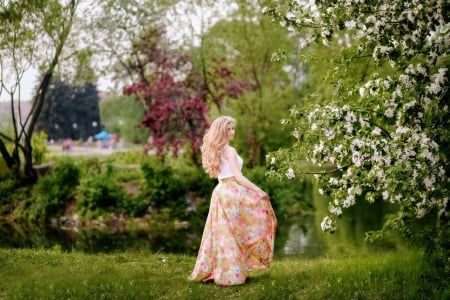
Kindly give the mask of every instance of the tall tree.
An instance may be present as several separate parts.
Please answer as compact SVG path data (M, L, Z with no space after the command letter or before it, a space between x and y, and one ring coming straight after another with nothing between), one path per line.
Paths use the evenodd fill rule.
M218 21L201 36L201 43L196 52L196 58L205 70L207 81L213 83L217 81L214 74L214 62L216 58L222 58L226 66L238 78L244 78L247 85L251 88L251 92L246 93L236 99L231 99L224 104L220 113L230 114L235 116L239 124L235 143L247 158L249 164L259 165L264 164L266 153L287 145L286 141L290 138L289 134L279 128L279 119L283 117L283 112L298 101L296 96L299 86L294 84L298 75L291 71L298 67L299 62L293 61L286 65L291 69L287 69L280 64L273 63L272 58L273 52L280 48L289 53L295 53L296 47L292 38L283 29L271 26L271 20L266 16L262 15L261 1L235 1L234 9L230 11L227 17ZM233 82L225 88L239 88L239 82ZM209 84L210 88L214 90L214 84Z
M310 104L303 107L293 107L289 116L282 122L292 128L296 142L288 149L273 154L270 159L279 176L291 178L306 174L298 162L304 155L313 164L332 167L316 174L320 188L319 192L330 196L329 213L322 222L322 230L334 231L336 227L335 221L347 208L364 199L370 202L387 201L395 205L396 211L387 218L381 231L368 233L370 238L379 237L390 230L399 230L408 236L418 234L426 237L427 247L441 247L448 250L450 177L449 88L450 46L450 32L449 3L445 1L348 1L321 1L317 3L294 1L287 7L268 7L265 11L283 26L293 30L298 30L304 34L305 45L319 40L325 47L337 37L345 33L350 34L352 47L342 48L336 56L322 61L329 63L331 71L326 82L335 92L321 106L314 102L318 94L307 95L305 102ZM444 259L448 265L448 252L444 252ZM433 222L423 222L428 218L433 218ZM354 68L355 64L366 67Z
M140 40L136 41L130 66L138 76L138 81L124 89L125 94L133 94L148 108L141 123L150 130L151 138L150 142L161 155L171 151L176 154L182 145L188 144L194 157L201 144L201 139L208 125L206 118L208 111L208 104L213 96L215 102L220 103L223 97L237 97L246 90L246 83L235 78L232 73L218 61L216 65L216 70L222 82L216 85L222 89L213 94L205 83L205 78L196 69L187 53L170 47L170 42L164 37L165 31L155 27L142 33ZM241 82L241 87L237 89L226 89L226 85L236 81Z
M40 116L36 125L36 130L43 131L47 133L49 139L58 140L66 138L86 140L90 136L96 134L100 127L99 101L98 92L95 85L91 84L87 84L83 86L72 86L63 82L57 78L53 78L50 86L45 98L45 102Z
M63 50L69 36L79 1L75 0L62 2L57 0L43 1L33 1L3 1L0 5L0 58L1 87L0 92L8 94L11 107L12 120L14 129L12 136L0 131L0 151L8 167L12 170L16 176L20 176L22 156L24 160L23 171L26 177L32 181L37 177L33 168L31 139L45 99L45 95L56 67L60 61L63 54ZM31 65L37 66L43 73L32 102L31 112L26 117L21 114L21 100L20 90L21 80L25 72L29 69ZM14 106L19 107L19 115L14 114Z
M131 67L129 63L129 59L135 59L132 52L133 44L140 38L140 34L150 27L166 27L173 20L173 16L169 15L168 10L179 0L159 0L155 1L139 0L104 0L89 6L91 9L87 11L82 22L80 22L83 43L89 46L89 51L85 51L87 60L96 64L93 69L97 76L102 76L111 83L117 93L120 93L123 86L130 84L137 79L137 75Z

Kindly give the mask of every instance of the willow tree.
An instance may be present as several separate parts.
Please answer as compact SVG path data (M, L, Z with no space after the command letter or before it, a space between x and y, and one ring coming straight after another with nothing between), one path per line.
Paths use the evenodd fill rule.
M17 178L23 173L28 180L35 181L36 175L33 166L32 146L31 142L33 133L44 102L45 95L56 67L60 61L71 30L78 4L78 0L66 1L51 0L47 1L30 1L2 1L0 5L0 74L1 78L0 92L2 96L6 94L11 107L12 133L0 132L0 152L8 167ZM23 114L21 109L23 100L20 91L23 75L32 67L38 69L42 74L32 100L31 111L27 114Z
M448 1L370 1L349 0L345 1L293 1L288 5L266 7L264 11L281 26L300 33L303 49L317 42L326 47L342 36L348 34L350 43L333 56L322 59L322 63L330 66L329 71L323 82L333 88L334 93L318 105L316 101L322 95L315 93L305 96L304 107L292 107L289 115L281 122L292 130L292 134L296 141L288 148L267 157L273 173L285 178L302 176L308 173L298 162L304 158L311 163L324 169L315 173L321 193L329 196L329 215L325 217L321 225L324 231L336 231L336 219L348 208L363 200L370 202L383 201L391 203L395 209L387 218L381 231L367 233L370 239L380 237L392 230L398 230L408 236L422 236L426 246L436 249L448 249L450 178L449 88L450 20ZM448 265L448 251L441 257ZM355 69L355 65L367 67Z

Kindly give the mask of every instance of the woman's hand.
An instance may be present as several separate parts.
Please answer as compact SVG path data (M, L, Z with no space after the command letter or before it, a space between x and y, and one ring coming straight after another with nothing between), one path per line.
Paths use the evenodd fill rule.
M266 197L267 195L268 197L268 194L262 190L261 189L257 190L258 197L259 196L262 198Z

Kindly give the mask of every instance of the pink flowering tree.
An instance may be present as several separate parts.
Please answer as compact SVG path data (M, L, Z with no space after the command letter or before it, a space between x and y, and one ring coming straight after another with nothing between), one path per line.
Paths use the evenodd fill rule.
M187 53L172 49L164 38L164 31L158 28L143 33L133 47L133 53L129 67L130 73L136 74L136 80L131 85L124 87L124 94L133 95L146 107L146 113L141 121L142 126L148 128L150 137L148 146L155 148L158 155L164 155L169 152L177 155L181 147L189 146L194 159L202 142L202 138L208 126L207 118L210 105L215 105L220 109L225 99L230 98L237 98L249 88L246 81L235 77L234 73L226 67L225 61L219 59L214 61L212 70L202 72L197 69Z
M264 13L270 16L281 26L300 35L302 51L306 51L313 44L323 47L333 46L334 54L322 62L329 62L331 71L325 78L325 83L333 87L334 94L325 96L315 93L306 96L301 107L293 107L282 123L291 130L295 140L291 147L269 154L268 159L272 175L287 178L298 177L313 173L319 187L319 193L327 195L330 200L328 216L323 219L321 226L324 231L331 232L336 231L336 219L348 208L363 200L370 202L385 201L392 203L395 208L394 213L388 216L381 231L366 233L369 239L379 238L391 230L398 230L409 236L416 233L431 235L444 241L449 227L450 167L449 163L450 153L449 77L450 29L449 2L435 0L425 1L369 1L347 0L336 1L293 1L286 7L273 6L264 8ZM312 172L305 170L299 162L305 159L319 170ZM423 226L422 219L435 219L430 227ZM348 39L348 44L338 47L337 40L344 38ZM275 53L274 60L282 60L283 56ZM355 72L355 66L364 66ZM415 230L420 223L421 232Z

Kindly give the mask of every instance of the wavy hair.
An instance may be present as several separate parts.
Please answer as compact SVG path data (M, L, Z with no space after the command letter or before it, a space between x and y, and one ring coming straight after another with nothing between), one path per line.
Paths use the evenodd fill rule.
M218 174L220 170L220 155L221 151L228 141L228 137L227 126L231 124L235 125L235 121L232 117L228 116L221 116L213 121L209 129L203 138L203 143L201 147L202 161L202 165L206 172L213 178L217 178Z

